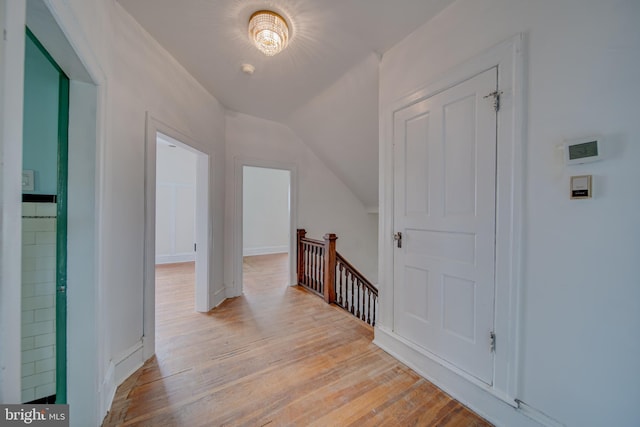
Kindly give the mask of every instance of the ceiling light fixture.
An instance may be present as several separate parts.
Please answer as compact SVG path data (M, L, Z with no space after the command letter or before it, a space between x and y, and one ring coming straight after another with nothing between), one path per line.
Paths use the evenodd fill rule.
M249 26L248 31L251 39L259 50L268 56L272 56L282 51L287 45L289 37L289 29L284 18L275 12L266 10L261 10L252 14L249 20Z

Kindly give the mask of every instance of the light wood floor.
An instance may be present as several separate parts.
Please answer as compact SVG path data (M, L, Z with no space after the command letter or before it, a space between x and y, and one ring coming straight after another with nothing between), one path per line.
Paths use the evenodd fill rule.
M285 287L287 267L286 255L245 257L245 295L225 302L207 314L194 312L194 268L192 263L161 266L157 268L156 355L119 387L104 426L365 426L370 425L411 426L485 426L489 424L371 343L373 336L372 328L339 309L326 305L321 299L297 287Z

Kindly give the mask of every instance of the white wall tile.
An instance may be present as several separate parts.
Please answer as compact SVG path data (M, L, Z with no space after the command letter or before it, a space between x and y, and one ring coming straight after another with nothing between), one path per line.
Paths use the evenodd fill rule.
M36 244L40 245L41 244L55 244L56 242L56 236L58 234L54 231L41 231L39 232L35 232L35 238Z
M39 322L31 324L23 325L23 337L35 336L54 332L54 327L55 325L53 321L46 321L44 322Z
M35 295L35 285L33 284L23 284L22 289L22 296L23 298L36 296Z
M26 202L22 204L22 216L35 216L36 214L36 203Z
M23 388L21 394L22 402L27 402L35 400L35 388L31 387L32 388Z
M23 258L49 257L55 257L56 251L56 244L51 244L49 245L29 245L23 246L22 250L22 254Z
M57 216L57 204L53 203L38 203L36 206L36 216Z
M35 337L24 337L21 342L22 346L22 351L30 350L34 348L35 348Z
M55 281L50 281L52 282L45 283L41 283L33 285L34 287L34 296L53 295L55 295Z
M35 317L35 311L33 310L23 310L22 313L22 325L27 324L34 323Z
M23 258L22 261L22 270L23 272L28 271L32 271L36 270L37 266L36 258Z
M35 373L40 373L48 371L55 371L56 365L55 361L56 363L55 357L51 358L38 361L35 362Z
M34 310L46 308L49 308L53 306L54 302L53 296L49 295L42 296L38 296L23 298L22 306L23 310Z
M31 271L23 272L22 281L23 284L30 284L43 283L48 282L55 281L56 276L55 275L55 270L37 270Z
M42 384L46 384L54 382L54 375L52 371L46 371L48 372L37 373L33 375L23 377L22 381L23 387L28 388L32 387L36 387Z
M24 402L30 401L55 394L55 292L56 270L56 218L23 218L23 222L22 303L22 359L23 363L22 378L22 398ZM23 216L55 216L57 208L55 204L25 203L23 207Z
M54 357L54 346L46 346L48 347L43 347L25 351L22 352L22 363L32 362Z
M50 396L56 394L56 387L55 381L50 383L42 385L37 386L35 389L36 398L40 398Z
M35 368L35 362L28 362L30 363L26 363L22 364L22 376L28 376L32 375L36 373Z
M31 231L23 231L22 236L22 244L25 245L31 245L35 244L36 240L35 232Z
M45 309L41 309L35 310L35 319L34 317L35 322L40 322L50 320L55 320L55 308L43 308Z
M36 232L39 231L56 231L56 218L23 218L23 231L32 231Z
M55 271L56 267L56 259L55 254L54 256L48 257L41 257L35 258L35 270L47 270L47 269Z

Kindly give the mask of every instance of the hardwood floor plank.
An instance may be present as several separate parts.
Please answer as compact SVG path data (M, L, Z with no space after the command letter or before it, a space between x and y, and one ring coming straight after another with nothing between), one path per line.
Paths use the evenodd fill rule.
M156 288L156 355L119 387L110 412L102 426L349 426L385 425L490 426L485 421L371 343L374 329L337 307L326 305L320 298L301 288L287 286L288 260L284 254L244 258L244 296L226 301L208 314L194 312L194 264L190 263L158 266Z

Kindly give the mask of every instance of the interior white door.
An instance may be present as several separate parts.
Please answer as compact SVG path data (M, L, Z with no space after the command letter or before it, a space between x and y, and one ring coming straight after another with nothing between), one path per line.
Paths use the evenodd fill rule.
M489 385L493 381L493 355L490 338L494 322L496 166L496 114L493 97L484 97L497 90L497 69L493 68L417 103L411 104L395 113L393 126L394 150L394 231L402 233L401 247L394 249L394 332Z

